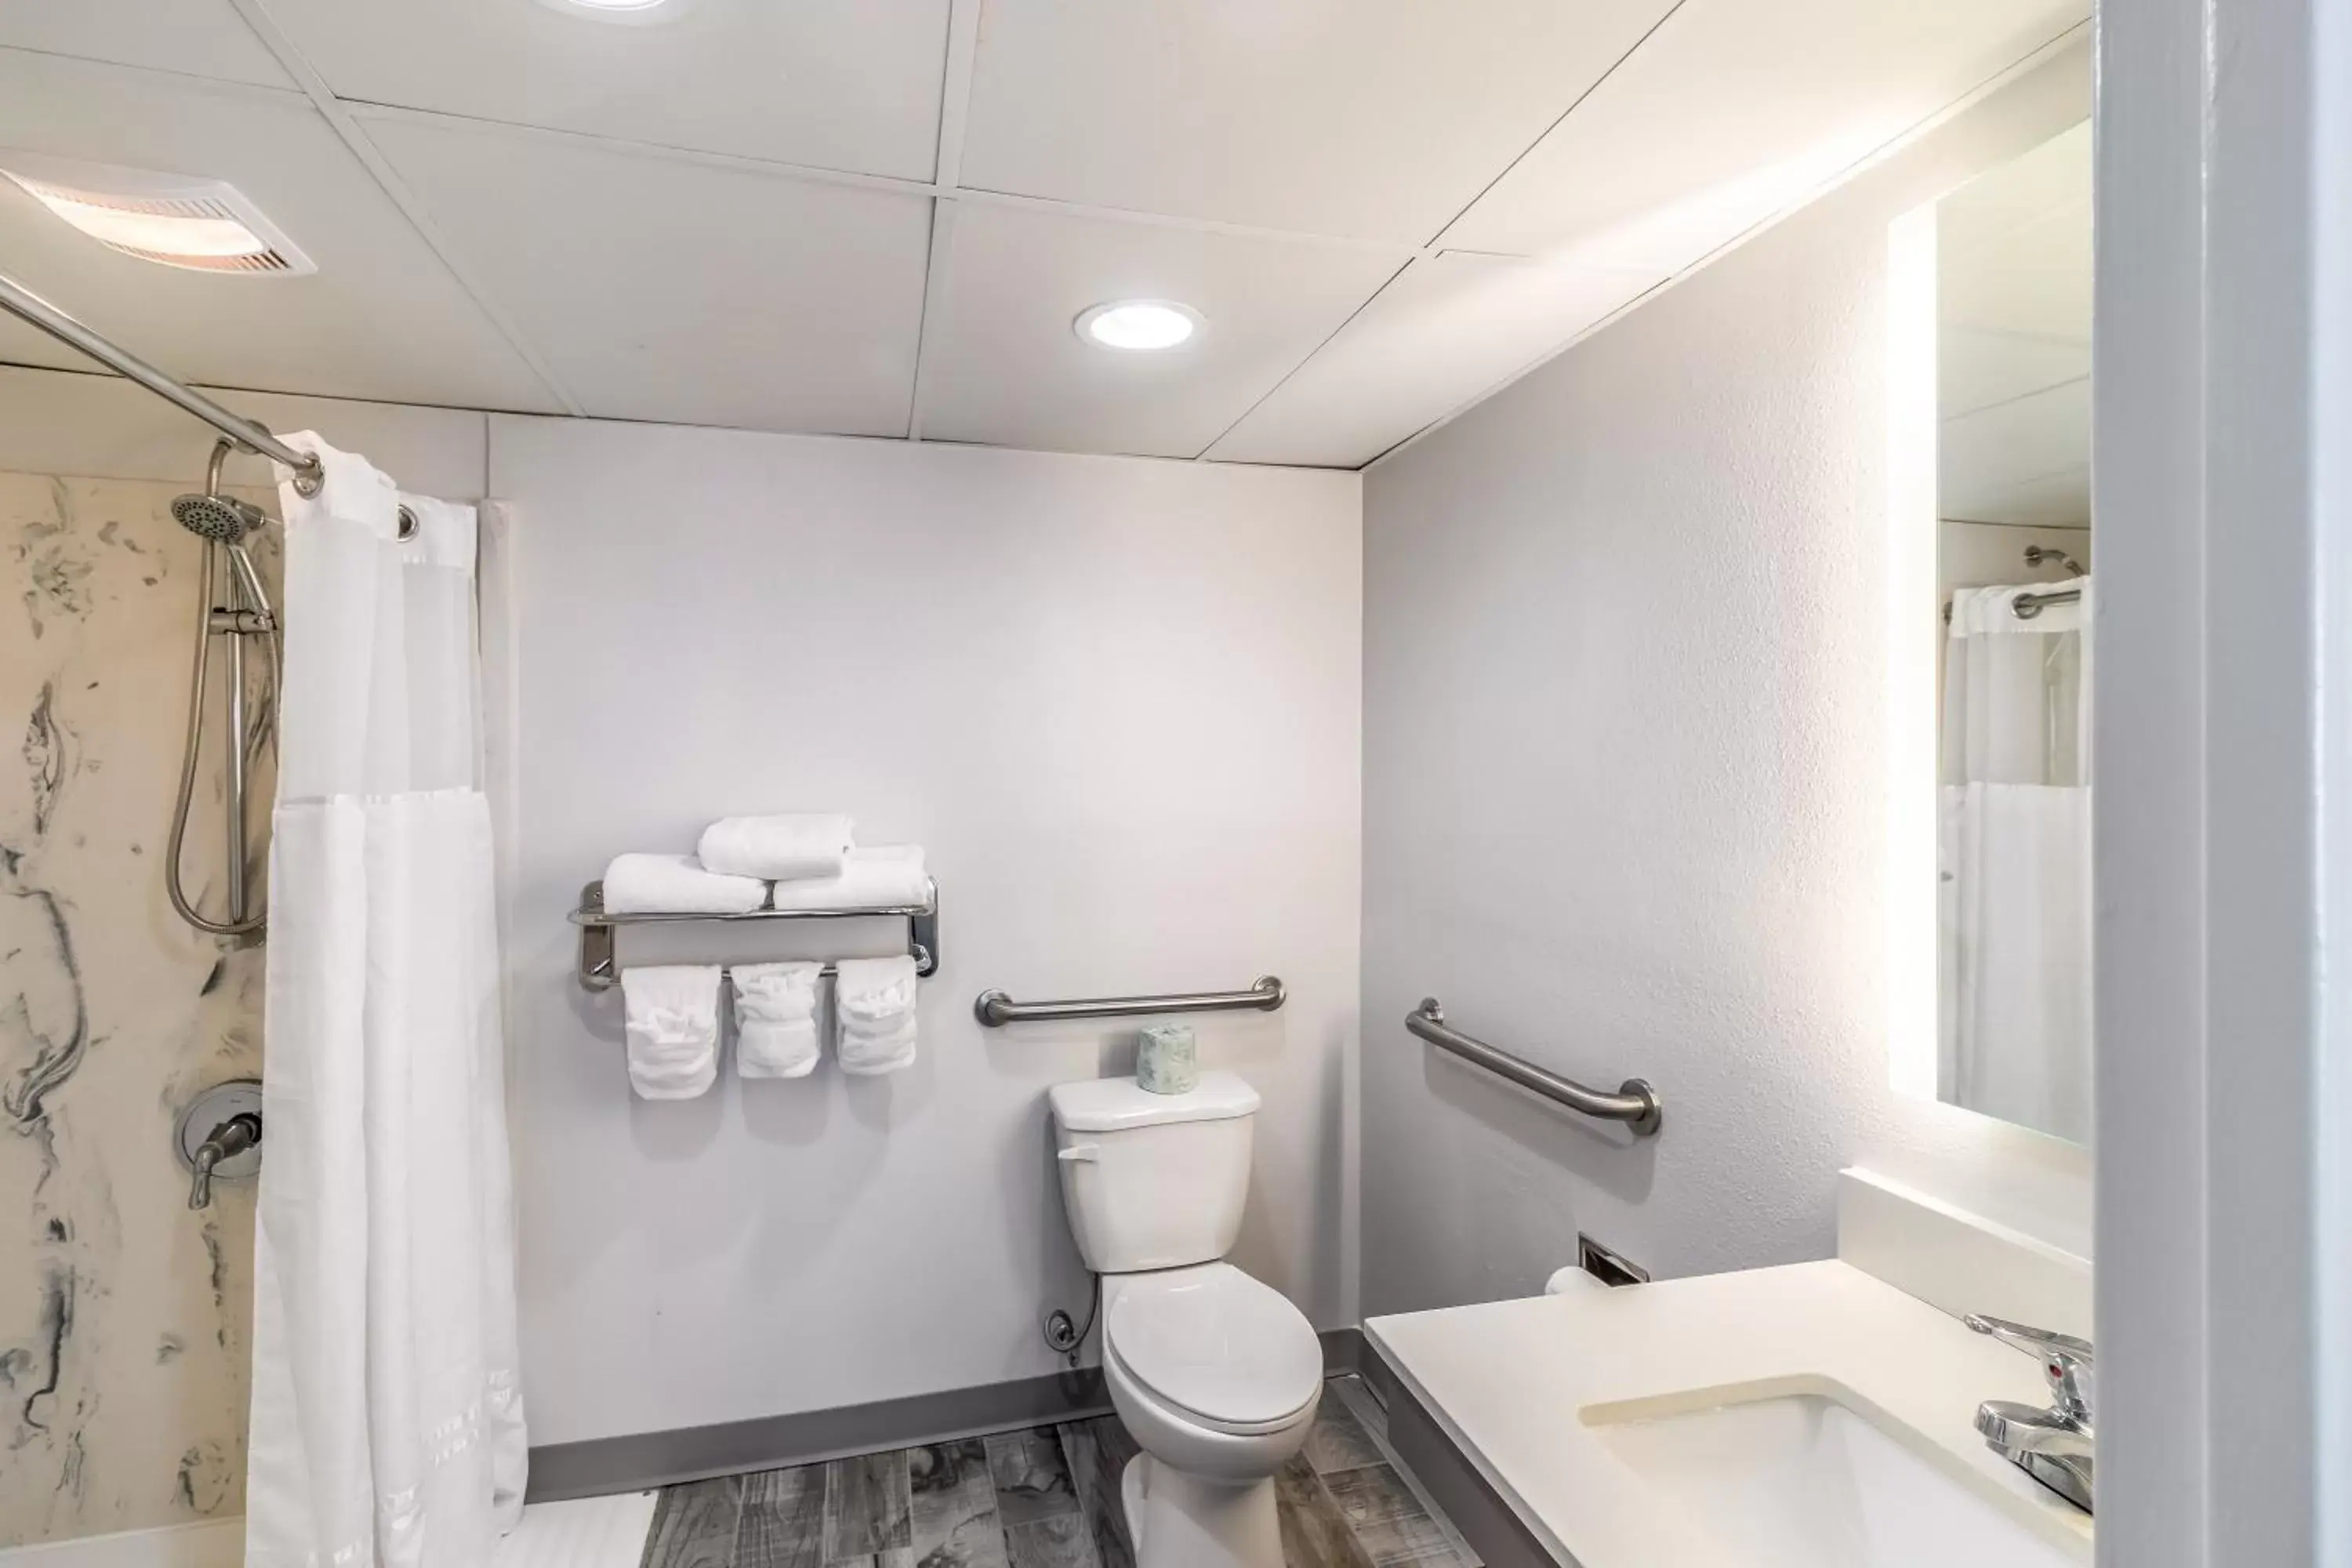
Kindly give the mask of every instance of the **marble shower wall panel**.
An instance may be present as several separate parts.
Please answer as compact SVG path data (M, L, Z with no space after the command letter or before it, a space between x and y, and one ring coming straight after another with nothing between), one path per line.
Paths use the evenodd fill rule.
M263 951L198 935L176 919L163 891L163 865L179 760L200 563L198 543L171 521L167 502L187 486L0 472L0 1547L242 1511L253 1208L250 1184L217 1185L211 1208L193 1213L170 1138L179 1109L203 1086L259 1072ZM188 883L202 907L219 908L221 771L212 756L201 771L186 860ZM278 533L259 541L260 565L276 592ZM258 861L269 782L265 770L255 793Z

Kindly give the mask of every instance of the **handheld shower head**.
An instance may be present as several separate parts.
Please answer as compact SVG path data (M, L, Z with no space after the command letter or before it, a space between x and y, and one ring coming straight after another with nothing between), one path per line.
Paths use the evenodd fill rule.
M237 499L212 494L188 494L175 498L169 505L173 516L184 529L205 540L234 544L262 527L268 519L259 510Z
M250 903L247 802L248 773L264 748L274 743L277 704L283 689L282 656L277 621L246 542L268 521L262 510L222 492L222 469L234 444L223 439L213 449L204 493L177 496L169 508L174 520L202 542L187 725L164 869L167 896L179 914L199 931L242 938L262 930L268 917ZM215 920L199 910L184 886L182 862L205 721L212 647L215 637L226 638L226 676L220 686L226 723L216 764L221 770L225 814L226 916ZM268 692L257 720L251 714L247 672L247 640L261 637L268 672Z
M215 443L209 464L205 493L178 496L169 505L173 516L184 529L205 540L235 544L267 524L267 515L255 506L221 493L221 478L224 462L235 447L231 441L223 439Z

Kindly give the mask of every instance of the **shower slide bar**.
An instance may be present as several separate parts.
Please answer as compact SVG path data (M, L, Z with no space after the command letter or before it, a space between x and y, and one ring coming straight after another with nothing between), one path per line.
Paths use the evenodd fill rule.
M987 990L975 998L974 1014L983 1026L997 1027L1012 1023L1097 1018L1181 1013L1244 1010L1273 1011L1280 1008L1287 998L1285 985L1277 976L1260 976L1250 988L1242 991L1018 1003L1001 990Z
M237 416L115 344L7 277L0 273L0 308L96 360L219 430L248 451L273 458L293 470L296 491L306 497L315 496L323 485L323 468L318 458L280 442L262 426Z
M1635 1136L1654 1136L1662 1122L1662 1100L1646 1079L1627 1079L1614 1094L1592 1089L1448 1026L1437 998L1427 997L1405 1017L1408 1030L1421 1038L1554 1102L1591 1118L1624 1122Z
M895 918L908 920L908 953L917 960L917 974L928 978L938 971L940 961L939 896L935 879L929 881L929 900L922 905L814 910L764 910L740 913L668 912L612 913L604 909L602 879L584 884L578 907L567 917L579 930L577 980L584 989L604 991L618 985L614 931L624 925ZM829 963L824 973L835 973Z

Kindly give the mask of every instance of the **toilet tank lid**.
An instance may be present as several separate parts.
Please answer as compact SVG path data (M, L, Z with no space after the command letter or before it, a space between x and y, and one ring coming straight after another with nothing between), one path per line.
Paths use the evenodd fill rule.
M1058 1084L1049 1089L1049 1100L1057 1125L1068 1131L1100 1132L1192 1121L1224 1120L1252 1115L1260 1108L1260 1096L1250 1085L1233 1072L1203 1071L1195 1089L1172 1096L1146 1090L1131 1077Z

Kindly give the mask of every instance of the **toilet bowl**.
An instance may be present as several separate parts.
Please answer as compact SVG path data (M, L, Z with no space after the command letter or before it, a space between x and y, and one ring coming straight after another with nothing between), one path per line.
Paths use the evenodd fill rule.
M1050 1093L1066 1206L1084 1261L1101 1277L1103 1369L1115 1410L1140 1450L1122 1476L1123 1500L1139 1568L1284 1568L1273 1475L1302 1447L1320 1401L1322 1348L1307 1319L1280 1293L1222 1259L1237 1236L1247 1188L1256 1092L1231 1073L1211 1071L1194 1089L1172 1096L1143 1091L1130 1078L1058 1085Z
M1278 1568L1283 1562L1273 1476L1304 1444L1320 1400L1322 1363L1319 1342L1304 1316L1285 1298L1235 1268L1221 1262L1106 1280L1104 1372L1115 1410L1140 1449L1123 1478L1123 1500L1140 1568L1202 1568L1209 1563Z

